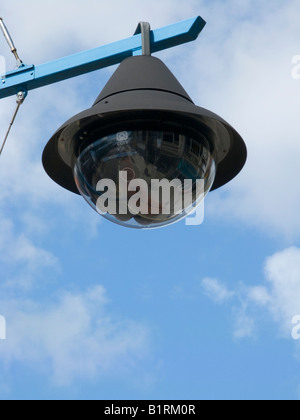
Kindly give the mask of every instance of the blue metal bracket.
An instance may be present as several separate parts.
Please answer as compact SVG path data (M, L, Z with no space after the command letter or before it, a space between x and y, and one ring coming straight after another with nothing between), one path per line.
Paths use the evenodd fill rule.
M37 66L31 65L22 65L18 69L1 76L0 85L0 99L15 95L21 91L25 92L84 74L120 63L124 59L137 54L138 50L142 50L142 38L141 34L137 34L132 37L113 43L66 57ZM151 53L157 52L166 49L192 41L196 40L206 23L201 17L197 17L155 30L151 32Z

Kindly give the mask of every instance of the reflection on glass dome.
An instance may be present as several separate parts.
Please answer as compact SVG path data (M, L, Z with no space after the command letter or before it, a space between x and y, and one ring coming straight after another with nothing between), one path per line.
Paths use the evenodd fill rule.
M112 222L129 227L142 229L161 227L179 221L195 210L196 206L202 201L213 185L216 172L215 164L211 154L209 145L205 137L199 134L196 139L186 135L165 131L136 130L119 132L115 134L107 136L95 141L80 153L74 167L74 176L78 190L90 205L99 213Z

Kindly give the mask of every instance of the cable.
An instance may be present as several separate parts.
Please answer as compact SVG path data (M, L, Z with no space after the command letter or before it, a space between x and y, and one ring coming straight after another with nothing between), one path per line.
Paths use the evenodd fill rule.
M0 156L1 156L7 140L17 115L21 105L22 105L26 97L26 93L24 92L19 92L17 95L17 105L11 121L9 125L9 126L8 130L6 134L0 150Z
M3 18L0 17L0 27L7 42L9 46L17 61L18 67L22 66L23 63L19 56L17 52L17 50L6 26L4 23Z

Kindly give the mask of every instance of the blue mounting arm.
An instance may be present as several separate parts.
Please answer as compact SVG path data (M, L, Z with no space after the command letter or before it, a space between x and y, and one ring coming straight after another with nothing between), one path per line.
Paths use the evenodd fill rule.
M31 65L21 65L18 69L1 76L0 85L0 99L14 95L21 91L25 92L71 78L87 73L117 64L131 56L140 54L142 50L142 37L140 33L133 37L76 54L37 66ZM201 17L197 17L184 21L180 22L152 31L151 32L151 52L156 52L189 42L196 40L206 23Z

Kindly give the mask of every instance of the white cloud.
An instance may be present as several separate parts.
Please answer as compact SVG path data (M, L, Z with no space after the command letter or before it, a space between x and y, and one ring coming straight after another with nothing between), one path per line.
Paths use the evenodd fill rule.
M233 297L234 297L234 293L227 289L226 285L225 285L218 280L213 278L205 278L202 282L202 286L204 291L206 295L212 299L215 303L221 304L229 300Z
M51 270L56 273L60 271L60 264L57 258L53 254L42 247L35 244L33 240L23 232L18 232L16 225L11 219L7 218L0 212L0 252L1 274L1 289L6 286L13 290L30 289L38 278L41 271L46 269Z
M231 123L242 135L247 144L249 154L247 163L243 171L236 180L218 193L211 194L207 201L207 213L219 218L224 216L234 221L238 219L249 225L255 226L271 235L283 235L291 240L300 237L300 229L298 221L298 209L300 205L300 194L298 186L300 149L299 132L300 84L291 77L291 58L300 51L298 32L298 24L300 17L300 10L296 1L283 2L261 2L255 6L256 13L253 19L239 20L229 31L224 45L214 48L209 44L204 46L205 50L202 54L206 60L205 83L199 93L203 105L212 108ZM217 20L215 44L221 38ZM216 58L215 51L223 48ZM267 4L270 11L265 12ZM203 45L198 48L199 54Z
M0 363L7 369L12 368L16 362L20 362L25 366L32 367L35 371L46 373L56 386L68 386L78 379L100 379L105 375L113 373L130 374L146 356L149 348L149 332L145 326L140 323L111 316L106 307L108 300L104 289L100 286L96 286L83 293L62 293L58 303L38 304L30 300L1 302L1 309L7 320L7 340L0 348Z
M255 334L255 321L253 317L248 315L247 306L247 305L244 301L243 304L239 307L234 309L234 329L233 334L235 339L238 339L253 338Z
M257 286L249 288L248 291L249 299L255 302L259 305L264 306L268 305L270 302L270 296L265 286Z
M212 279L204 279L202 283L203 290L215 303L225 303L227 299L232 299L235 323L234 328L234 336L237 338L242 338L254 336L255 332L255 321L259 318L261 310L266 311L277 324L280 332L284 337L291 338L292 327L292 320L295 315L300 315L300 249L295 247L291 247L275 254L266 260L264 273L265 275L265 283L260 285L248 287L242 283L233 291L229 291L227 287L218 280Z
M48 252L40 248L37 248L26 236L21 233L19 235L14 233L12 223L8 220L2 220L0 224L0 230L1 234L0 239L0 257L2 261L8 261L11 263L22 263L32 268L36 268L39 266L52 266L57 264L57 259Z
M229 290L225 284L219 280L214 278L204 278L201 283L202 289L205 295L209 298L215 303L219 305L225 304L229 302L233 304L233 317L234 321L233 331L233 335L235 339L241 339L250 338L254 337L255 329L255 322L253 317L249 316L248 311L248 302L241 297L241 287L233 291Z
M260 289L260 293L257 295L257 289L250 290L250 296L252 300L269 310L273 317L279 324L284 333L290 335L292 318L296 315L300 315L300 248L293 247L285 250L274 255L267 260L265 268L265 272L268 285Z

